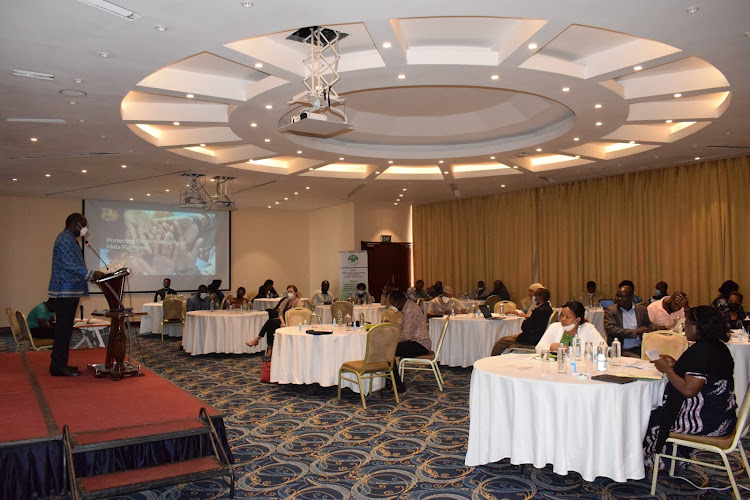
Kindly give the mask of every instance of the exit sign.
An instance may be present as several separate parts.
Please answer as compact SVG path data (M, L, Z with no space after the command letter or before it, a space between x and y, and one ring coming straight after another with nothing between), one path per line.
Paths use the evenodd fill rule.
M392 235L381 235L381 242L384 243L390 243L392 238Z

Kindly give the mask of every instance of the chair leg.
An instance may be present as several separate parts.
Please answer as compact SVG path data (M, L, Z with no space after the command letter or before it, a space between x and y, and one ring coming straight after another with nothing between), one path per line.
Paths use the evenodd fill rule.
M669 472L670 477L674 477L674 473L677 459L672 458L670 467ZM672 456L677 456L677 444L673 442L672 452Z
M389 373L390 378L392 383L392 386L397 404L399 404L399 398L394 375L392 369Z
M651 495L654 496L656 490L657 478L659 470L659 466L661 458L661 454L656 454L654 458L654 464L652 476Z
M442 373L439 367L439 365L437 361L435 361L435 365L437 372L440 377L441 384L444 386L445 384L444 377L443 379Z
M341 378L342 374L341 370L339 370L338 377L338 384L337 397L337 401L340 401L341 399Z
M738 444L738 449L742 457L746 472L749 478L750 478L750 464L748 461L746 453L742 445L741 441L739 441Z
M437 367L435 363L430 363L430 365L434 374L440 391L442 392L443 390L442 384L440 379L440 375L438 373L439 369Z
M742 500L732 471L731 466L725 453L721 452L720 454L721 456L733 490L735 499L738 500Z
M356 373L357 377L358 385L360 393L361 400L363 407L363 409L366 409L366 405L364 392L361 380L361 377L359 373Z
M398 368L400 377L403 381L404 369L404 359L403 358L399 361Z

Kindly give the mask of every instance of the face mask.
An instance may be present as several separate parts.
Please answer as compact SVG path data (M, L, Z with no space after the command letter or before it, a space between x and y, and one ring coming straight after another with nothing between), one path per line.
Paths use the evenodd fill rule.
M655 296L660 296L662 295L660 290L655 290Z
M738 303L729 303L728 306L728 310L734 312L740 311L739 310L740 308L740 304Z
M238 293L237 296L238 299L242 299L244 296L244 294L242 294Z
M363 290L359 290L357 291L358 295L363 296L365 293L365 291Z
M441 298L443 302L444 303L448 303L450 301L450 297L444 296L442 297Z
M205 300L207 298L208 294L206 293L201 293L200 296L201 300Z
M295 296L293 292L288 292L287 295L288 298L291 299L295 297L293 296Z
M391 304L390 309L396 312L398 312L399 311L397 307L394 305L392 305Z
M85 237L88 233L88 227L80 227L80 224L79 226L79 236L81 237Z
M569 332L575 328L578 323L578 322L577 318L573 323L567 326L564 326L562 327L565 332Z

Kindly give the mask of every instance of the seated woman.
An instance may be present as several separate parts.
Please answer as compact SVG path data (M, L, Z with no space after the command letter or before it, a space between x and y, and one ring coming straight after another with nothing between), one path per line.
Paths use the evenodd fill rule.
M576 334L578 334L581 341L581 345L584 346L586 342L590 342L596 347L604 339L597 329L585 319L585 308L582 303L576 301L572 301L565 304L560 313L559 322L551 323L547 328L544 334L535 347L536 352L540 354L542 350L548 350L555 353L561 345L570 346Z
M269 318L263 326L258 336L247 342L246 345L253 347L258 345L261 339L267 335L267 343L266 356L271 356L273 348L274 338L276 330L281 326L281 322L279 319L279 312L274 309L268 309Z
M743 298L743 294L738 291L734 291L729 294L726 314L724 315L730 329L739 329L743 327L741 321L745 319L746 314L742 306Z
M722 436L732 433L736 424L736 404L733 379L734 361L725 343L730 339L724 318L718 310L709 306L698 306L687 311L685 334L688 340L694 342L677 361L669 356L663 356L654 362L655 367L669 379L661 406L652 411L647 431L643 442L645 463L647 467L660 465L654 463L654 455L662 450L670 432L710 436Z
M264 284L260 286L258 290L258 294L252 299L259 298L278 298L279 296L273 286L274 284L273 280L267 279Z
M236 297L231 297L227 300L232 306L236 308L240 308L250 302L245 296L246 295L246 291L244 287L239 287L236 293L237 293Z
M304 302L299 297L299 293L297 288L294 284L287 287L287 297L283 299L275 309L278 311L280 323L282 327L286 327L285 320L285 313L290 309L297 307L304 307Z
M535 283L529 286L528 293L528 297L521 299L521 309L523 313L518 315L525 317L529 317L534 306L534 302L533 298L535 294L538 289L545 288L541 283Z
M735 282L731 280L726 280L721 286L718 290L720 295L713 300L712 305L713 307L718 309L722 313L726 313L728 308L729 298L730 293L735 292L739 290L739 285Z

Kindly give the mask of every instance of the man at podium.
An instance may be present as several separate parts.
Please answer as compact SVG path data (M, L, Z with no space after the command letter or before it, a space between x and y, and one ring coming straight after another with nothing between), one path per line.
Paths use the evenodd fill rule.
M96 280L104 277L104 273L87 269L77 238L86 236L88 232L87 221L86 217L79 213L72 213L66 219L65 228L56 238L53 249L51 276L48 289L49 297L55 299L55 311L57 319L55 327L53 348L51 354L50 375L55 376L76 376L81 375L76 366L68 366L69 350L75 316L80 297L88 294L87 281Z

